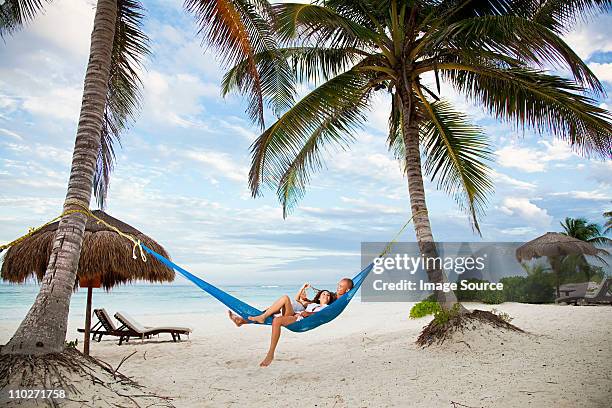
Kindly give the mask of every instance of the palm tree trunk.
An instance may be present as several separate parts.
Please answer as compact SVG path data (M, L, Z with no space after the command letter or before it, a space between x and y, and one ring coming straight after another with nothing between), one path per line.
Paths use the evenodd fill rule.
M70 299L74 287L87 216L81 213L73 213L62 218L57 231L50 258L41 288L33 305L8 344L2 347L1 354L43 354L60 352L64 349L67 327ZM100 144L100 135L108 87L109 75L117 15L117 0L98 0L91 40L90 56L84 82L84 90L80 114L64 211L81 208L75 202L80 203L88 207L91 197L96 161Z
M402 130L405 149L405 170L407 178L413 222L417 241L421 255L426 258L435 258L439 256L432 233L425 197L425 193L421 165L418 124L411 101L411 95L404 91L400 91L402 103ZM454 292L436 291L436 297L442 308L448 310L458 302ZM427 268L427 274L430 282L437 283L448 282L443 270L439 268Z

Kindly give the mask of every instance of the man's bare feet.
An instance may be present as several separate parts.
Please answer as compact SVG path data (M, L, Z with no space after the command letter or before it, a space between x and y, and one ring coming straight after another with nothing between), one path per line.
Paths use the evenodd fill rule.
M248 317L249 320L255 322L262 324L264 323L266 318L264 314L263 314L256 316L252 316Z
M236 326L239 327L248 322L241 317L235 314L228 310L228 314L229 318L233 321Z
M267 355L260 363L260 367L265 367L269 366L272 362L274 358L274 356Z

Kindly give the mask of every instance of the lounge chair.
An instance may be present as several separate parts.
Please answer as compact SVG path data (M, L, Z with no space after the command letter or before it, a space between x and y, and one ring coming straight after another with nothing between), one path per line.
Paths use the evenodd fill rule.
M94 309L94 313L99 321L89 330L92 336L92 340L100 342L104 335L123 337L125 333L118 330L108 312L103 308L99 309ZM84 333L85 329L77 329L78 332Z
M123 325L118 328L119 332L124 333L122 338L120 338L119 345L123 340L123 336L127 342L130 337L136 337L142 340L151 336L163 333L170 333L174 342L181 340L180 336L181 334L189 336L192 330L190 328L178 327L145 327L140 324L134 319L124 312L117 312L114 317Z
M596 288L590 292L588 289L588 282L583 292L579 292L579 289L577 289L567 296L561 297L556 300L558 302L572 303L577 305L580 304L593 304L608 303L612 305L612 278L607 278Z
M559 289L562 294L559 298L555 299L555 303L562 303L578 305L576 304L583 299L587 292L587 290L591 283L589 282L584 282L582 283L577 283L567 284L561 285Z

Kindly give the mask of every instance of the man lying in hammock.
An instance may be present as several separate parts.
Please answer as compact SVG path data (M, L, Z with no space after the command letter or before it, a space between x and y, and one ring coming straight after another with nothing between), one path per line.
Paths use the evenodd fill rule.
M273 318L271 340L269 350L266 356L259 365L263 367L270 365L274 358L274 354L280 337L282 327L303 319L323 309L333 302L337 298L342 296L350 290L353 286L353 281L348 278L344 278L338 283L336 295L326 290L318 292L312 302L308 303L304 311L297 312L294 310L293 303L287 294L281 297L266 309L264 313L258 316L251 316L246 320L228 310L229 318L239 327L245 324L254 322L263 323L268 317L280 313ZM301 299L298 303L307 302L304 300L305 289L310 285L304 284L296 296L296 300Z

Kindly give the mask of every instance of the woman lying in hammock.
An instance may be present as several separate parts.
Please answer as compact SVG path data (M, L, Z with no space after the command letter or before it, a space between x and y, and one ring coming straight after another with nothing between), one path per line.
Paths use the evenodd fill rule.
M286 295L281 297L276 301L262 314L258 316L251 316L246 320L230 311L228 313L231 320L239 327L245 324L254 322L263 323L269 317L279 313L274 319L272 325L272 331L270 347L266 356L259 365L263 367L267 366L274 360L274 353L280 337L282 326L287 326L295 322L303 319L325 308L335 300L335 295L329 291L323 290L316 295L312 302L308 304L305 310L300 312L295 311L290 297Z

